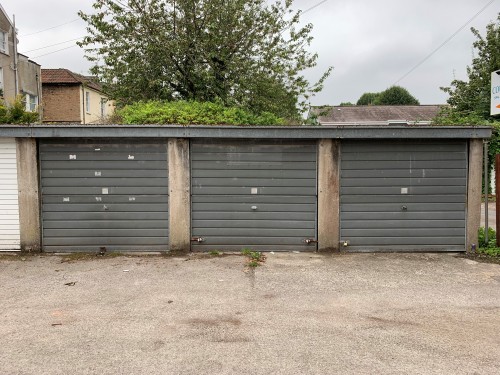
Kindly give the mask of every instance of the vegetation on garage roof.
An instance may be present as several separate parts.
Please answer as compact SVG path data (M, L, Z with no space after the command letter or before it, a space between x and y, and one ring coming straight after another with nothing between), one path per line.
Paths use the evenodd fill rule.
M36 112L30 112L25 110L25 105L23 102L21 97L18 97L11 105L7 105L4 101L0 101L0 124L30 124L38 122L39 118L39 114Z
M236 107L228 107L219 102L209 102L187 101L182 100L180 101L155 101L139 102L125 106L117 111L118 122L124 124L162 124L195 125L201 124L208 125L286 125L285 120L269 112L253 113L248 110Z

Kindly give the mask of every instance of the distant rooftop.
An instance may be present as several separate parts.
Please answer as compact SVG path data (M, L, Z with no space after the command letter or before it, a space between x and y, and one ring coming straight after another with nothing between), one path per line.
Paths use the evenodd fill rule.
M407 106L403 105L391 105L379 106L372 105L368 106L332 106L312 107L310 113L318 115L318 122L322 125L345 125L368 124L379 125L388 124L430 124L444 105L411 105Z
M82 84L88 87L98 91L102 91L102 86L93 79L93 77L84 76L70 71L70 70L62 68L57 69L41 69L42 84Z

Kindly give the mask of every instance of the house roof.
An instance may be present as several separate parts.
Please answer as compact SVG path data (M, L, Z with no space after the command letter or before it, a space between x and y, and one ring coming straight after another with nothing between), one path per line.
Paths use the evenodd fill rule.
M24 57L24 60L36 65L40 67L41 67L41 65L34 61L29 58L28 56L21 53L18 53L20 59L22 60Z
M318 120L321 125L327 125L358 124L362 123L367 124L411 123L417 123L421 124L430 123L444 105L393 105L377 106L371 105L369 106L337 106L315 107L311 107L311 114L318 115Z
M41 74L42 78L41 80L42 84L75 84L79 85L82 84L87 87L91 88L98 91L102 91L102 86L98 83L91 77L87 77L70 71L70 70L62 68L57 69L41 69Z
M0 10L4 15L10 24L12 27L13 25L13 24L9 16L1 4L0 5Z

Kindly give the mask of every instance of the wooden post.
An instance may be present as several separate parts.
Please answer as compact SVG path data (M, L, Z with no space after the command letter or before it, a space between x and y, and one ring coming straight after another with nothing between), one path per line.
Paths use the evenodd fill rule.
M496 207L496 243L498 247L500 243L500 154L495 155L495 185Z
M488 197L489 189L488 182L489 184L488 171L488 143L485 139L483 150L484 154L483 159L484 159L483 163L484 169L483 173L484 179L484 191L485 211L484 209L485 217L485 226L484 239L486 244L488 244L490 239L489 238L489 221L488 204L489 202Z

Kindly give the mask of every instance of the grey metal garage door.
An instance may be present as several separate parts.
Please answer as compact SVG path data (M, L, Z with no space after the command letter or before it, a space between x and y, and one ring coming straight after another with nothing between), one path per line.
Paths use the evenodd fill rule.
M465 141L451 142L396 142L382 141L356 142L342 142L341 161L341 240L350 241L347 249L362 251L404 250L463 251L465 247L466 186L467 178L467 145Z
M109 142L97 140L70 142L44 140L40 142L42 202L43 246L45 251L96 251L103 247L109 251L146 250L168 250L168 178L167 147L166 143L152 143L144 141L135 144L124 141Z
M313 242L307 245L306 239L316 240L316 144L311 142L301 142L297 143L266 141L245 141L211 142L192 141L191 146L192 184L192 235L204 242L193 242L192 250L239 250L246 248L257 250L315 250L317 245Z

